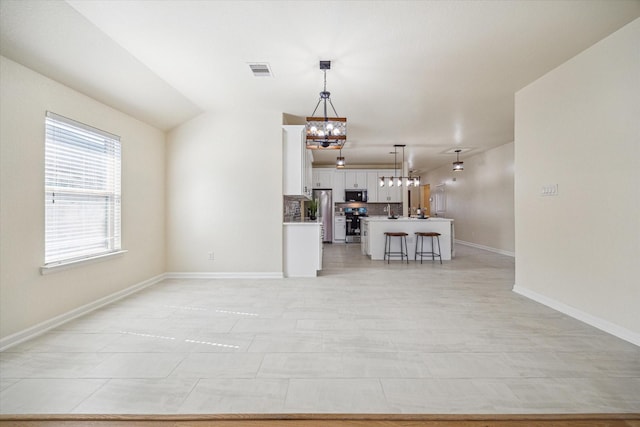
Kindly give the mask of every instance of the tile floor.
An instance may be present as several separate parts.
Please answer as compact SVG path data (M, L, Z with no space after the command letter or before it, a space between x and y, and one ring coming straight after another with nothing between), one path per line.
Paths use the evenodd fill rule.
M640 412L640 348L513 293L514 259L458 244L456 258L442 265L371 261L359 254L359 245L325 245L325 271L316 279L252 280L168 280L62 326L46 334L0 353L0 413L29 413L519 413Z

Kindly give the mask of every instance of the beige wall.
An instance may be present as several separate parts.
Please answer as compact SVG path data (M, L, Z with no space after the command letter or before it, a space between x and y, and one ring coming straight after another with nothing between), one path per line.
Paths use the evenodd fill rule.
M164 135L160 131L93 100L5 58L0 57L0 206L0 337L5 337L151 278L164 272ZM129 252L116 258L42 276L39 270L44 260L44 117L47 110L66 116L121 136L122 146L122 246Z
M565 308L610 331L620 326L622 334L640 343L640 169L640 20L636 20L516 93L515 151L516 179L516 289ZM558 184L558 196L540 196L542 186Z
M422 177L422 184L430 184L431 194L434 198L437 190L436 185L445 184L446 204L446 211L442 216L455 219L456 239L512 256L515 248L514 223L514 143L509 143L473 156L460 156L464 164L464 171L454 172L450 163L429 173ZM431 215L436 214L432 207ZM456 160L453 155L450 162Z
M168 136L167 167L167 271L171 273L239 273L260 275L268 273L282 274L282 113L245 110L206 113L173 130ZM214 260L210 261L207 254L214 251Z

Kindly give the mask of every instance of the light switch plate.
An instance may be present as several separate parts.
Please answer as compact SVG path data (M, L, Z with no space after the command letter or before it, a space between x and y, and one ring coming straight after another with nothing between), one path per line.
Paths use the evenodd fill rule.
M548 185L543 185L541 188L541 196L557 196L558 194L558 184L546 184Z

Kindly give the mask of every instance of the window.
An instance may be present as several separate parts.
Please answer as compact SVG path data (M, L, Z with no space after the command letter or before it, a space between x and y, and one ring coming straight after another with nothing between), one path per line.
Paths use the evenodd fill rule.
M121 177L121 146L119 137L47 111L45 125L45 266L64 263L116 252L121 249Z

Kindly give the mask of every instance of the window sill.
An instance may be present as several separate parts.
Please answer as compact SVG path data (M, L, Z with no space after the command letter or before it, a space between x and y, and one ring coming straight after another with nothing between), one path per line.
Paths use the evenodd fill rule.
M47 265L40 267L41 275L45 275L69 269L99 262L118 256L120 256L129 251L126 250L121 250L112 252L91 257L79 259L71 261L64 261Z

